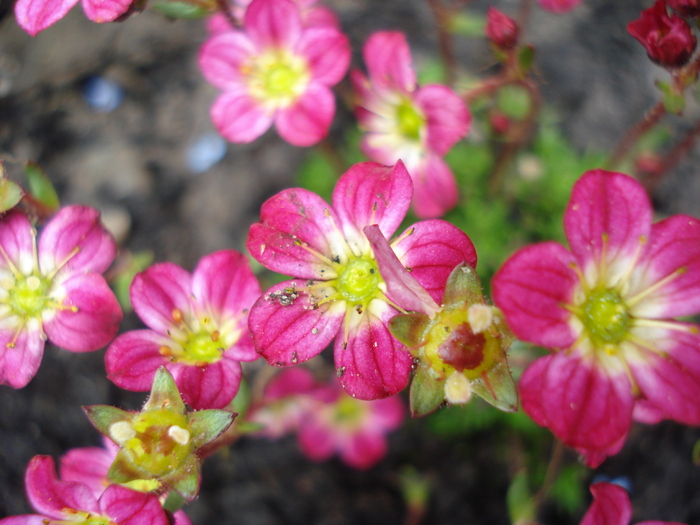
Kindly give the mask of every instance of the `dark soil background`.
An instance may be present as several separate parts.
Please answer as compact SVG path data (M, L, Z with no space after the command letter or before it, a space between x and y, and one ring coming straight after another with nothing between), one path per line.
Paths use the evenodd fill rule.
M34 39L20 31L10 13L0 24L0 152L19 161L31 159L40 164L57 186L63 203L82 203L98 207L122 244L133 251L151 249L158 261L169 260L191 269L201 256L222 248L243 248L248 225L257 220L261 202L294 181L295 169L307 152L284 143L272 132L250 145L228 145L224 160L202 174L191 173L186 162L188 148L202 135L214 131L207 113L217 91L203 81L195 60L206 35L201 21L168 21L147 12L120 24L92 25L77 7L63 20ZM431 483L429 506L422 524L499 525L509 523L505 499L510 477L518 466L514 453L487 431L457 438L435 435L423 421L411 421L391 436L389 455L380 465L366 472L354 472L335 459L318 465L302 458L292 437L278 442L248 439L237 442L229 451L205 463L201 497L185 509L195 524L404 524L408 516L399 481L402 468L412 466ZM558 110L565 135L580 149L607 149L657 99L653 82L666 74L648 61L642 47L626 34L625 25L652 3L635 0L585 0L576 11L559 17L534 9L527 38L538 48L537 65L546 102ZM145 396L121 391L104 378L103 353L74 354L48 346L38 376L22 391L0 386L0 517L30 512L23 490L24 467L35 453L59 456L71 447L99 444L99 439L79 407L102 402L136 410ZM698 429L665 423L652 427L636 426L622 452L599 468L599 473L630 478L636 521L654 518L700 524L700 467L692 466L691 451L700 434ZM357 66L362 42L375 30L387 28L406 30L418 60L437 52L435 28L427 5L419 0L330 0L353 43ZM659 212L700 215L700 182L695 154L662 181L653 197ZM88 79L96 75L116 81L124 89L124 101L111 113L98 113L87 104L82 93ZM458 58L473 72L485 72L493 63L482 39L458 39ZM545 503L540 521L547 524L577 523L581 515L567 516ZM477 13L494 3L513 14L517 1L473 1L469 8ZM699 117L698 107L694 105L673 125L681 132ZM338 138L350 120L349 111L341 108L332 133ZM123 329L138 327L138 320L128 315Z

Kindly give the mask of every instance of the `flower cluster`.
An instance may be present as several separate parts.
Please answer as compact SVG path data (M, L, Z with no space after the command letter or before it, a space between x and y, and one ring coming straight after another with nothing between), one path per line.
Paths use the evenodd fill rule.
M563 220L571 251L554 242L545 242L521 249L506 262L493 279L494 300L504 313L511 328L520 339L551 349L554 353L536 360L522 375L519 386L523 408L538 424L550 428L559 439L580 451L592 467L621 449L633 420L654 423L666 417L686 424L700 425L700 327L672 319L700 313L700 220L679 214L652 225L652 207L642 185L624 174L596 170L585 173L575 185Z
M373 401L361 401L346 395L336 380L326 384L316 382L309 371L300 367L282 371L267 385L262 399L258 405L253 407L248 417L250 421L264 425L261 435L276 438L291 432L297 432L299 446L306 456L317 461L323 461L338 453L345 464L358 469L368 469L383 458L387 451L386 434L399 427L404 418L404 409L400 397L394 396Z

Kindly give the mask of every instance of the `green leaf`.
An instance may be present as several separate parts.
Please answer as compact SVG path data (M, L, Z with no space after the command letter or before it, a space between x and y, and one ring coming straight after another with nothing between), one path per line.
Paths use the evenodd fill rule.
M669 84L661 81L657 81L656 84L662 93L663 97L664 108L668 113L680 115L685 108L685 98L684 93L680 93Z
M533 496L531 494L528 484L528 477L526 469L521 469L514 477L508 489L507 496L507 504L511 523L534 521L536 516L536 508Z
M444 400L444 379L437 378L429 366L426 366L421 362L415 372L410 390L410 409L412 417L424 416L434 411L441 405Z
M451 33L469 37L480 38L484 37L486 24L486 19L483 15L479 15L462 10L449 19L449 27L448 29Z
M208 15L212 14L212 11L203 7L186 2L169 1L167 2L158 2L151 5L151 8L157 13L169 18L180 19L198 19Z
M133 307L131 303L129 290L132 282L136 274L143 271L153 263L154 255L152 251L141 251L143 252L132 253L129 258L128 264L112 281L112 286L122 309L125 313L133 311Z
M6 212L18 204L24 195L22 188L17 184L1 175L0 177L0 213ZM0 175L3 173L0 165Z
M57 210L60 206L58 195L53 185L44 171L39 166L32 162L28 162L25 168L25 174L27 178L30 194L45 207L52 211Z
M532 104L529 92L523 87L516 85L507 85L499 89L497 95L497 105L499 110L506 116L515 120L522 120L527 116L531 109Z
M517 58L521 73L524 74L528 72L532 69L534 63L535 55L535 51L534 46L528 45L522 47L519 49Z
M549 492L549 496L555 501L557 505L570 514L576 514L583 508L586 497L586 491L584 485L584 481L588 474L588 469L584 466L580 464L570 464L562 468Z

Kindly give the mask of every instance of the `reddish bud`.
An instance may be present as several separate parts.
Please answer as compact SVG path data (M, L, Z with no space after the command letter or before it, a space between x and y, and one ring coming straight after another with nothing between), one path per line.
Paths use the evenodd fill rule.
M505 135L511 127L511 120L505 115L499 111L495 110L490 113L490 122L494 133L498 135Z
M499 48L505 50L514 48L517 44L519 34L519 30L516 21L491 6L487 12L487 24L485 30L487 38Z
M666 0L666 4L671 8L677 12L680 16L689 18L696 17L700 16L700 0Z
M669 16L663 0L659 0L650 8L643 11L640 18L628 24L627 31L644 46L650 58L662 66L671 67L680 67L686 64L694 51L696 46L697 40L689 24L683 19L675 15Z

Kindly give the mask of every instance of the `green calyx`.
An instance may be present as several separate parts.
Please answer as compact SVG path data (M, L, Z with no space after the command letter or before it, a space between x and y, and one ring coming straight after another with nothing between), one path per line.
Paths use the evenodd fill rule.
M13 283L5 287L8 291L7 303L14 314L21 318L26 319L35 317L39 317L46 308L50 300L48 293L50 286L50 282L42 277L33 274L28 276L18 275L14 277Z
M377 294L379 282L382 282L376 262L372 260L362 259L352 259L342 269L337 280L337 289L343 299L349 302L365 304Z
M618 292L610 289L597 289L588 294L581 310L579 316L591 340L595 346L600 348L618 344L626 338L632 323L628 308Z
M399 132L404 137L411 140L418 141L420 138L421 132L425 124L425 119L417 110L411 100L406 100L397 107L396 114Z

